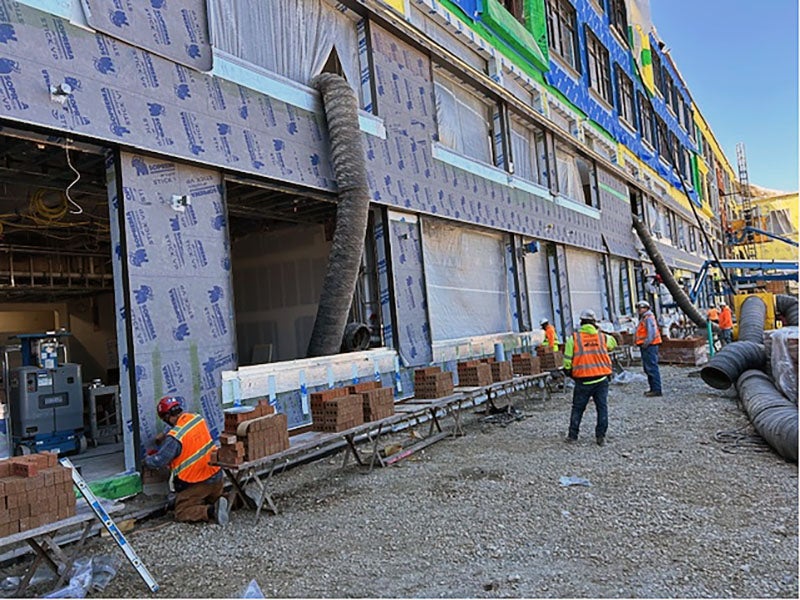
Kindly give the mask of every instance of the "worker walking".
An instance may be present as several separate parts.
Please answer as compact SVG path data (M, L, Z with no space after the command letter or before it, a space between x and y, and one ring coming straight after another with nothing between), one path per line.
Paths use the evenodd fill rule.
M719 321L720 312L716 306L712 305L709 309L707 313L708 320L718 325Z
M608 408L607 401L609 385L609 377L612 372L612 362L609 352L616 348L616 340L597 329L595 312L591 310L584 310L580 316L580 330L567 339L564 354L564 372L575 381L567 442L575 442L578 437L583 414L589 401L594 400L597 416L595 431L596 443L601 446L604 444L608 425Z
M552 324L550 324L548 318L544 318L539 322L544 332L545 338L541 345L545 347L551 347L555 353L559 350L559 343L555 329Z
M732 312L725 302L720 304L721 308L718 321L719 327L721 331L721 340L723 345L729 344L733 341L732 337L733 323Z
M227 499L223 495L223 481L221 469L208 463L215 446L206 423L202 416L184 412L178 399L173 397L164 397L158 403L157 410L159 417L172 428L165 435L160 433L155 442L160 445L158 451L149 451L142 461L145 466L155 470L169 468L173 475L173 482L176 493L175 517L177 521L191 522L212 521L225 526L230 518Z
M650 309L650 304L646 301L641 301L636 304L640 320L635 333L635 342L641 352L643 369L648 378L649 390L644 395L650 397L663 395L659 366L659 346L662 342L659 328L654 315Z

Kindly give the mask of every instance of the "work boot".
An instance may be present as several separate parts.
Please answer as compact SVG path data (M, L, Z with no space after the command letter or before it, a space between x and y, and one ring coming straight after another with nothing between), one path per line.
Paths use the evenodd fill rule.
M228 501L225 496L221 496L216 502L213 509L215 521L220 525L223 526L227 525L229 521L229 510Z
M567 436L564 441L567 443L573 443L577 442L577 438L575 437Z
M659 397L663 396L663 392L648 391L644 393L644 396L649 397Z
M603 436L599 436L596 438L596 442L598 446L603 446L605 443L605 437Z

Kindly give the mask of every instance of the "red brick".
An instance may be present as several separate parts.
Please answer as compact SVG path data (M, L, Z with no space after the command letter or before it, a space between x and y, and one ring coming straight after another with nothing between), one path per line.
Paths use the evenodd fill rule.
M11 469L12 475L29 478L38 474L38 466L32 461L15 460L12 462Z
M380 382L373 380L367 381L348 386L348 390L349 394L356 394L380 388L381 386Z

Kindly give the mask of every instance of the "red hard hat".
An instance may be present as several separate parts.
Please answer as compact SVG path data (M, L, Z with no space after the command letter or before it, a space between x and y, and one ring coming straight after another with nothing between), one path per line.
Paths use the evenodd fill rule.
M164 396L159 402L157 406L157 412L159 417L163 419L174 412L176 408L181 410L181 403L176 397Z

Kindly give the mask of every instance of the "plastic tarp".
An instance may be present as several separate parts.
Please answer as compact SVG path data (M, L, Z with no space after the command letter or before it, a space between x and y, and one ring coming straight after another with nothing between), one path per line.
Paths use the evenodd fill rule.
M540 165L544 165L546 151L543 133L539 135L536 131L524 125L516 119L512 118L511 123L511 137L510 135L512 157L515 177L543 185L547 185L547 181L542 175Z
M602 318L603 312L603 292L604 282L600 265L600 255L595 253L576 250L571 248L566 248L567 267L572 304L572 316L575 327L580 321L579 315L583 310L590 309L594 311L598 318Z
M773 332L771 336L771 362L772 377L776 387L789 399L796 403L798 399L798 364L791 356L789 349L790 339L796 348L798 341L798 326L787 326Z
M334 47L345 77L354 89L360 90L360 72L356 23L324 0L295 0L288 2L245 0L208 0L213 43L216 48L292 80L308 84L314 76L321 73Z
M525 255L525 267L531 323L533 331L540 331L540 322L544 317L559 329L553 318L552 301L547 256L545 250L541 249L535 253L529 253Z
M491 123L489 106L471 92L437 72L435 84L436 115L438 127L439 141L448 148L484 163L493 163L491 141Z
M577 157L573 154L564 146L558 145L556 153L557 172L559 191L564 196L581 204L585 204L586 200L580 173L577 162Z
M423 243L423 258L432 336L433 341L448 340L495 333L511 332L508 283L506 275L505 250L502 236L457 226L439 220L422 219Z
M627 262L622 259L611 257L610 262L610 271L611 284L613 287L613 315L615 322L621 316L633 314L631 294L627 266Z

